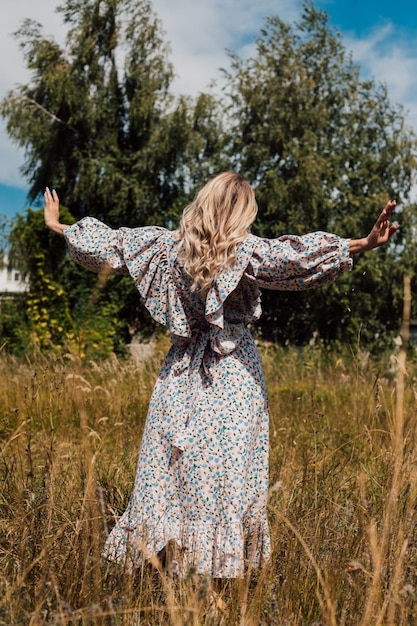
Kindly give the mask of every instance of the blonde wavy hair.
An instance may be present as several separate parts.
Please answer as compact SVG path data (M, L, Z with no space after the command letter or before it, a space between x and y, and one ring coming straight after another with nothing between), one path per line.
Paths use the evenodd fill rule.
M205 294L222 268L231 266L236 258L238 245L245 239L257 214L257 205L253 188L240 174L232 172L224 172L209 181L197 194L193 202L185 208L179 227L178 238L180 242L179 255L185 271L193 280L193 289Z

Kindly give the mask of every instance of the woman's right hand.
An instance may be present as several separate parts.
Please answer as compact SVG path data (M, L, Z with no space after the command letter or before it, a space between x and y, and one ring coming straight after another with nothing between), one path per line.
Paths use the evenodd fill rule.
M59 218L59 199L56 191L54 190L51 192L49 188L46 188L44 195L45 204L44 211L44 216L45 224L48 228L57 233L62 235L64 230L69 226L60 223Z

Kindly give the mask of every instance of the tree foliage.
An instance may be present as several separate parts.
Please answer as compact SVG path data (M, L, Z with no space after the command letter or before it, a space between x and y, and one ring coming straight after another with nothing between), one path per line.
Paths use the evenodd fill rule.
M6 215L0 214L0 268L1 268L4 260L4 256L8 243L8 234L10 226L10 221Z
M112 226L140 226L148 223L167 224L175 220L194 180L208 174L210 157L218 158L219 140L215 100L207 94L201 95L196 103L184 97L175 101L169 90L173 73L159 23L148 0L67 0L59 9L69 30L64 50L53 39L42 37L40 24L27 20L16 34L32 76L31 82L10 93L3 102L2 109L10 136L27 150L23 173L31 183L30 194L33 200L47 186L55 186L74 217L79 218L88 213L103 219Z
M196 99L171 96L170 89L173 72L158 21L148 0L66 0L59 9L69 29L65 48L61 48L55 41L42 35L40 24L27 20L16 34L32 77L31 81L8 94L0 106L9 134L27 152L22 174L30 181L30 196L34 201L46 186L55 187L74 219L89 214L104 220L111 226L176 225L183 208L197 184L222 168L222 143L220 109L213 95L203 93ZM106 315L118 320L114 343L128 340L128 329L153 328L148 316L140 307L137 292L132 282L124 278L112 278L98 291L109 303ZM96 314L90 304L95 278L82 271L65 265L65 289L71 314L76 327L87 323L96 327L103 319L103 310L96 304ZM33 263L34 259L18 253L19 264ZM14 244L18 244L22 223L16 226ZM56 279L62 284L62 275Z
M19 268L30 281L30 292L2 302L0 324L7 348L19 353L36 349L62 349L73 337L73 325L69 311L67 294L57 278L60 269L66 257L64 242L45 229L41 212L28 209L25 216L19 215L10 236L10 263ZM64 209L63 217L70 217Z
M245 61L232 54L231 68L227 73L227 91L232 158L236 166L255 184L260 211L256 229L263 236L277 236L283 233L301 234L316 230L325 230L347 237L362 237L368 233L376 217L389 198L396 198L399 204L406 202L413 182L416 163L416 140L411 130L405 127L403 111L389 102L386 86L360 78L358 67L354 65L337 34L328 26L326 13L307 3L298 24L289 25L276 18L269 18L258 40L256 55ZM370 340L384 329L393 330L399 326L400 308L400 255L404 241L400 232L396 237L396 245L355 259L356 271L331 287L307 294L265 294L266 310L271 312L263 318L263 331L277 339L306 342L316 329L324 338L353 338L360 332ZM401 212L396 216L401 222Z
M66 351L81 357L98 357L107 355L116 348L123 351L120 341L127 339L123 334L127 321L118 315L120 308L118 294L114 293L112 279L106 280L86 273L69 259L63 239L45 228L43 217L43 211L28 209L25 215L19 215L10 236L11 251L10 262L21 270L30 283L30 291L5 300L1 303L0 330L7 350L17 354L23 354L38 350ZM73 218L64 206L60 208L64 222L72 222Z

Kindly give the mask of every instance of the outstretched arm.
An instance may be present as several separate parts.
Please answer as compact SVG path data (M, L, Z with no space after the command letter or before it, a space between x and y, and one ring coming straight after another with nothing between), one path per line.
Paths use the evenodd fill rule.
M44 193L45 204L44 211L44 215L45 225L50 229L58 234L63 235L64 230L69 227L68 225L60 223L59 218L59 199L56 191L54 190L50 191L47 187Z
M398 225L394 224L390 225L391 215L396 205L396 201L389 201L382 211L368 236L361 239L350 239L349 249L351 254L368 251L387 243L392 236L398 229Z
M285 235L275 239L260 239L252 259L252 267L257 284L262 288L281 290L290 290L299 291L309 289L330 283L337 279L342 273L352 268L354 254L367 251L387 243L399 227L390 222L392 212L396 205L396 201L390 201L381 212L368 236L361 239L341 238L333 234L319 231L302 236Z
M85 217L71 225L61 223L59 217L59 199L56 191L46 188L44 195L45 202L44 213L45 225L54 232L65 237L70 255L75 261L88 270L99 273L104 269L106 273L125 274L130 274L139 288L150 266L152 259L158 255L166 255L166 228L149 226L137 228L125 228L113 229L94 217ZM156 261L153 266L160 271L161 261ZM145 293L141 285L139 293ZM129 268L125 261L128 256Z

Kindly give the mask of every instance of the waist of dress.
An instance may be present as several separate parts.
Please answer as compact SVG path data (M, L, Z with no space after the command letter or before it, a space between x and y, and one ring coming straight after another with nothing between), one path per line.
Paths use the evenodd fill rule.
M185 337L171 334L171 342L175 345L187 347L191 347L199 344L200 348L209 348L218 354L224 356L229 355L238 348L243 338L249 331L246 324L242 322L238 322L234 323L224 320L222 328L213 324L207 324L207 326L199 328L194 328L190 337Z

